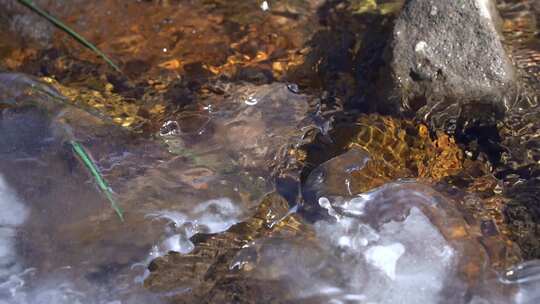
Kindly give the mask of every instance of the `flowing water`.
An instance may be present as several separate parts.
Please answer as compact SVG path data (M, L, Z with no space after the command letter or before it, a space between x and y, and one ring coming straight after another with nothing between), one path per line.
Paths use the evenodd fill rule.
M281 145L294 135L295 127L305 116L307 101L305 96L291 93L283 83L254 88L248 85L232 92L225 107L215 106L191 133L183 131L189 127L169 120L153 139L141 139L114 125L100 122L85 112L74 107L54 105L47 111L38 104L56 102L48 95L30 94L22 96L5 91L4 101L11 99L21 106L3 111L2 122L2 202L12 215L6 217L8 243L4 254L14 259L5 264L13 268L2 287L4 295L12 294L14 303L31 302L42 297L48 301L99 303L122 299L126 301L144 302L134 284L143 280L146 266L150 259L170 251L189 252L193 246L188 239L196 233L214 233L223 231L249 214L250 209L270 188L270 170L265 167ZM81 141L99 165L125 212L125 223L119 220L72 151L67 139ZM49 90L59 96L53 89L27 76L19 74L0 74L5 84L20 91ZM53 285L60 284L60 290L40 292L40 281ZM27 283L39 284L27 291ZM194 143L191 135L198 138Z
M82 303L428 303L539 303L540 261L525 261L512 238L513 228L504 221L503 182L492 176L487 161L469 160L453 138L410 121L358 113L347 104L357 93L350 54L398 12L402 1L130 1L109 0L105 1L36 1L65 20L121 63L124 73L120 76L36 16L9 1L0 1L0 83L0 304ZM514 60L525 71L531 86L536 86L538 29L531 28L532 1L502 2L505 34L517 45ZM82 144L109 185L124 215L122 221L73 147L73 141ZM359 33L353 39L348 30Z

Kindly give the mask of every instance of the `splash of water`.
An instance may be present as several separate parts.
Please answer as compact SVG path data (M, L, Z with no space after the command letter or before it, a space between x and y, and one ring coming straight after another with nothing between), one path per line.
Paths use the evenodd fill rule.
M228 198L217 198L199 204L189 212L170 211L162 210L148 214L147 217L155 219L164 219L173 225L166 231L167 236L160 244L153 247L149 258L154 258L165 254L170 251L179 252L185 254L190 252L194 249L194 245L189 239L197 233L216 233L223 232L233 225L239 222L239 218L243 213L239 207Z
M332 219L319 221L315 224L316 238L314 242L283 239L279 238L259 240L253 245L240 251L232 265L249 270L247 276L254 279L285 282L284 296L289 300L304 303L517 303L536 303L540 284L538 262L516 266L501 277L490 265L487 253L464 220L454 208L450 201L427 185L411 181L400 181L386 184L369 192L350 197L320 197L319 202Z

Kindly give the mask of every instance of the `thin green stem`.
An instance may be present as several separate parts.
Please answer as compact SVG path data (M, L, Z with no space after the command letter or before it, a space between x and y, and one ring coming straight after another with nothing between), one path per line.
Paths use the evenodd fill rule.
M99 188L105 195L111 204L112 207L122 222L124 221L123 212L121 208L117 203L112 194L110 187L102 176L94 162L81 144L73 140L69 142L73 148L73 149L76 154L82 161L88 169L94 178Z

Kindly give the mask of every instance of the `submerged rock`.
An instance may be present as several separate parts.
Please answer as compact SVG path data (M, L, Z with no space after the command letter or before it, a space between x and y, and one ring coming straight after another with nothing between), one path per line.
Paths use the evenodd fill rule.
M400 16L396 21L391 40L387 48L388 61L387 66L379 81L380 108L396 111L415 112L417 116L435 127L442 127L459 117L471 118L475 115L481 115L482 119L487 120L504 111L504 99L516 86L516 75L511 62L506 54L497 30L498 17L492 0L443 1L421 0L411 0L406 3ZM466 111L463 106L468 106Z
M435 181L457 173L462 169L463 154L453 139L444 134L439 134L433 140L429 135L426 126L409 120L401 119L394 119L390 117L377 115L362 115L351 122L346 121L337 123L328 135L332 143L321 148L310 146L306 147L308 157L306 162L312 164L320 164L308 174L302 186L303 198L305 203L302 209L316 212L318 199L323 195L328 196L342 196L355 195L372 189L390 181L402 178L418 178ZM342 149L348 151L328 159L317 159L324 155L331 156L329 151Z
M214 234L199 234L192 236L190 240L195 244L194 250L187 254L181 254L177 252L171 252L167 255L156 259L149 265L150 274L145 281L145 286L153 292L165 292L173 297L175 303L190 303L213 302L226 294L230 295L234 289L215 291L228 283L228 278L223 276L230 272L235 274L243 265L234 266L234 258L242 248L247 248L254 240L275 235L288 236L293 236L297 234L309 235L309 227L302 224L295 215L290 215L287 201L274 192L264 197L254 216L241 223L232 226L226 232ZM228 303L233 300L226 297Z

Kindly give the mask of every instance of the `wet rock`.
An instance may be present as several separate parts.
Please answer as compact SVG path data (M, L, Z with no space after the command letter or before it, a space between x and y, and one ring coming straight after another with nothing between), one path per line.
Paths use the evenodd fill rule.
M378 82L378 93L381 98L377 108L392 112L412 112L435 127L447 127L457 118L467 114L469 118L481 112L486 119L504 111L504 99L516 87L516 78L514 69L504 50L497 30L498 16L492 1L488 0L449 1L411 0L406 3L400 16L396 21L391 40L387 48L387 65ZM468 112L462 108L468 104Z

